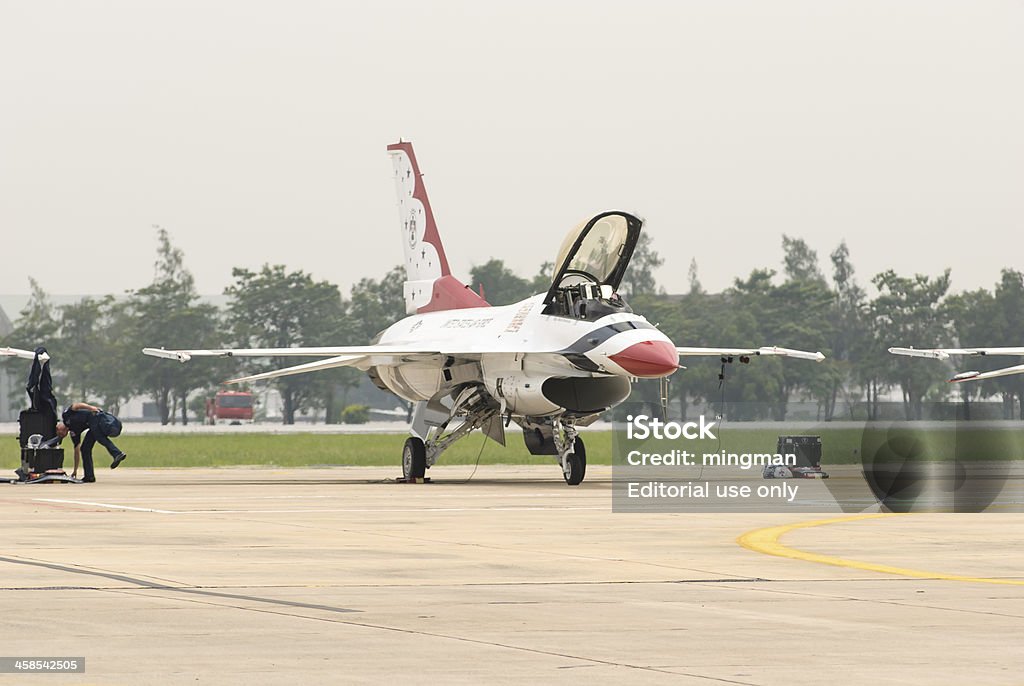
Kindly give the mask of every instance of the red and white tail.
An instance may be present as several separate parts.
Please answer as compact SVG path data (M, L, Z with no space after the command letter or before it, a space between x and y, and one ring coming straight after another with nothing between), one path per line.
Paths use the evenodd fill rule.
M407 277L404 287L407 314L444 310L489 306L486 301L451 275L449 267L411 143L401 142L387 146L393 162Z

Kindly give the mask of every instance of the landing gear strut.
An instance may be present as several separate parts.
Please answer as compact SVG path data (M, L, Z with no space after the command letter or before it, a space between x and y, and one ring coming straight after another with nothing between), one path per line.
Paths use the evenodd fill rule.
M502 430L500 436L488 431L489 423L499 412L499 406L495 403L478 387L468 387L462 389L454 399L450 409L442 407L448 416L437 423L426 420L427 429L421 433L422 437L414 435L408 438L404 445L402 457L403 479L407 481L415 481L424 479L426 470L435 464L440 454L454 443L479 428L483 428L487 435L504 445L504 434ZM414 419L414 431L417 423Z

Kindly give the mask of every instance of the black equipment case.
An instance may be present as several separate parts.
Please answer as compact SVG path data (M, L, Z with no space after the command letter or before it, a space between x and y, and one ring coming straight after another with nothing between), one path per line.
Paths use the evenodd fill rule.
M779 436L776 451L780 455L793 455L795 459L795 464L790 466L774 465L766 465L763 470L762 475L764 479L783 478L828 478L828 474L821 469L822 449L821 436L791 435L789 436Z
M31 482L39 481L76 482L63 471L64 448L59 447L46 447L32 448L28 446L29 438L33 435L41 435L43 443L56 437L56 419L51 412L30 409L22 411L19 416L19 424L20 428L18 440L21 447L21 467L17 472L21 480Z
M780 454L791 454L795 455L797 467L808 467L820 470L822 455L822 444L820 436L792 435L790 436L779 436L776 452Z
M63 470L64 449L59 447L43 448L30 448L26 447L22 449L22 463L28 466L29 473L36 474L41 474L53 470Z

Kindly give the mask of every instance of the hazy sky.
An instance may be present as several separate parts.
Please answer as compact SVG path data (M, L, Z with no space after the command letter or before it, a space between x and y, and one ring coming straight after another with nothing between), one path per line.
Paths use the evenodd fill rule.
M1002 266L1023 267L1020 251L1024 198L1024 3L971 1L540 2L28 2L0 0L0 293L25 293L30 274L52 293L114 293L147 284L153 273L156 223L169 229L204 293L218 293L230 282L230 268L281 262L348 287L361 276L379 276L402 259L387 143L413 140L450 261L458 277L493 255L525 275L553 257L566 230L592 213L616 207L640 213L666 263L657 276L670 292L684 290L690 258L696 257L704 286L717 291L754 267L781 262L781 233L804 237L823 259L845 237L862 282L883 269L934 274L952 265L956 289L992 285Z

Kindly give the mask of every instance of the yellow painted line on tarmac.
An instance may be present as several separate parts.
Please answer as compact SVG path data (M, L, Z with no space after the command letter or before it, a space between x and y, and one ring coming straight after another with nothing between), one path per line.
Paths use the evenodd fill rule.
M793 530L872 519L908 516L901 513L874 513L868 514L808 521L754 530L744 534L737 539L737 543L747 549L769 555L816 563L912 578L1006 585L1024 586L1024 580L965 576L911 569L847 559L801 550L784 545L779 539L784 535Z

